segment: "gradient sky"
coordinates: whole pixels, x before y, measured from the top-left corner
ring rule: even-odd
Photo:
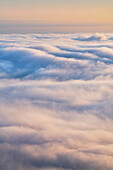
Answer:
[[[64,32],[67,28],[67,32],[70,28],[70,31],[74,31],[74,27],[78,27],[76,28],[81,31],[87,29],[94,31],[100,31],[102,28],[102,31],[112,31],[113,27],[113,0],[4,0],[0,0],[0,20],[1,32],[3,31],[1,30],[6,30],[6,25],[7,23],[9,27],[9,31],[11,28],[12,30],[17,29],[18,24],[23,30],[30,27],[31,30],[36,29],[37,24],[40,25],[46,25],[45,28],[48,32],[48,30],[52,31],[53,30],[48,27],[52,27],[54,26],[54,30],[59,30],[58,25],[62,26],[62,31],[64,28]],[[26,25],[30,25],[29,27]],[[56,28],[55,26],[56,24],[57,26]],[[80,27],[77,26],[80,25]]]

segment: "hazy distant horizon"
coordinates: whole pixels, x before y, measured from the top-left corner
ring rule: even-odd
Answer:
[[[58,33],[63,32],[61,33],[83,32],[81,33],[92,32],[112,32],[113,28],[113,1],[111,0],[91,0],[93,1],[87,0],[49,0],[18,0],[20,1],[14,0],[7,0],[3,1],[0,1],[0,33],[49,33],[53,32]]]
[[[41,24],[37,22],[19,21],[0,21],[0,34],[11,34],[15,33],[19,34],[32,33],[94,33],[98,32],[102,33],[109,33],[113,32],[113,24],[51,24],[45,24],[43,23]]]

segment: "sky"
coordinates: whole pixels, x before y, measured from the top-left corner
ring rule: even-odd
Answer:
[[[0,0],[0,19],[1,33],[4,32],[12,32],[12,33],[17,31],[24,32],[28,31],[29,32],[36,32],[37,30],[40,32],[50,32],[54,31],[59,32],[69,32],[67,31],[77,32],[81,31],[84,32],[91,31],[95,32],[96,31],[111,32],[113,28],[113,1],[111,0],[57,0],[19,0],[21,1],[15,0]]]

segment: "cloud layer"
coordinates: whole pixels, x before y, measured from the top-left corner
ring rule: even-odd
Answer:
[[[0,35],[0,42],[1,45],[0,50],[0,170],[10,170],[14,169],[19,170],[41,170],[96,170],[98,169],[103,170],[113,170],[113,42],[112,40],[113,34],[103,34],[87,35],[83,34],[79,35],[73,34],[30,34],[26,35]]]

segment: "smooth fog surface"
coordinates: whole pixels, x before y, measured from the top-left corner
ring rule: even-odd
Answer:
[[[14,34],[6,35],[0,35],[0,170],[69,170],[113,170],[113,34],[100,34],[34,34],[18,35]]]

